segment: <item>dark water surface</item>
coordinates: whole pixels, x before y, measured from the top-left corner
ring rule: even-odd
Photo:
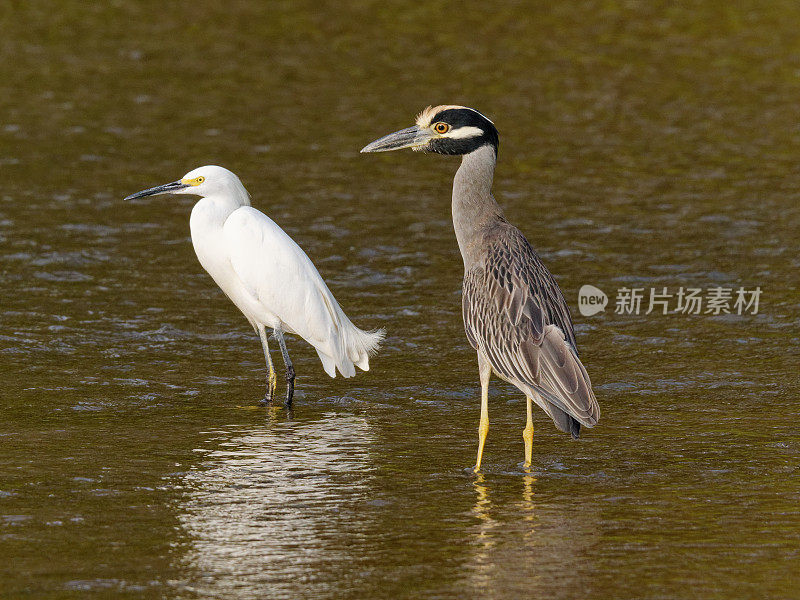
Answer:
[[[800,598],[800,512],[798,228],[800,224],[800,7],[794,2],[654,2],[482,3],[457,9],[452,3],[186,2],[49,2],[33,0],[0,7],[0,399],[0,597],[327,598]],[[461,263],[450,222],[449,194],[457,159],[401,153],[363,156],[357,150],[379,135],[410,125],[416,112],[431,103],[465,103],[493,117],[502,141],[494,193],[553,270],[573,308],[581,350],[603,410],[599,426],[573,443],[537,411],[533,477],[521,473],[524,397],[495,381],[490,397],[491,426],[482,477],[462,473],[474,460],[479,403],[475,357],[464,336],[460,316]],[[197,263],[187,236],[191,197],[161,197],[123,204],[121,197],[212,162],[237,171],[254,200],[307,250],[347,312],[362,327],[386,327],[389,336],[371,371],[350,380],[327,378],[312,350],[295,339],[289,342],[300,377],[294,414],[254,406],[263,393],[263,360],[256,336]],[[618,287],[762,287],[759,315],[619,315],[612,308]],[[577,314],[577,292],[582,284],[594,284],[612,296],[606,311],[588,318]]]

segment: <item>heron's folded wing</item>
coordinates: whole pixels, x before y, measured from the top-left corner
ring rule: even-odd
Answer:
[[[566,302],[551,275],[519,231],[509,225],[503,234],[488,239],[486,260],[482,264],[469,270],[464,278],[463,310],[466,333],[471,344],[486,355],[496,372],[504,377],[540,391],[547,400],[585,425],[593,426],[599,416],[599,410],[588,375],[580,362],[573,344],[574,334]]]
[[[583,365],[572,347],[566,342],[563,332],[552,324],[545,327],[545,334],[541,344],[539,357],[540,373],[538,391],[550,402],[566,411],[583,425],[593,427],[599,419],[599,406],[591,386],[591,381]]]

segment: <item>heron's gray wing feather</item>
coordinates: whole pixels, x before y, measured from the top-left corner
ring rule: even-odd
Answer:
[[[570,433],[573,438],[579,438],[581,424],[567,413],[547,400],[543,400],[537,403],[550,417],[558,429],[566,433]]]
[[[484,353],[497,373],[522,388],[534,389],[555,408],[567,413],[584,425],[591,427],[597,422],[599,411],[589,378],[577,355],[574,333],[567,304],[554,279],[519,230],[507,223],[502,223],[486,234],[484,241],[487,252],[483,263],[474,266],[464,274],[463,313],[467,337],[473,347]]]
[[[537,391],[549,401],[568,413],[583,425],[593,427],[599,419],[599,407],[592,389],[590,379],[583,365],[571,346],[567,344],[563,333],[556,326],[550,325],[546,327],[544,338],[541,345],[540,366],[540,379]]]

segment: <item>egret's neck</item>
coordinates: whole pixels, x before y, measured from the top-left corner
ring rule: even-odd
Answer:
[[[491,191],[496,160],[495,149],[490,145],[485,145],[468,154],[463,155],[462,162],[454,178],[452,202],[452,213],[455,232],[465,266],[469,267],[474,254],[473,249],[480,246],[480,232],[489,224],[504,216],[502,210],[492,196]]]
[[[250,200],[249,195],[244,187],[238,182],[231,182],[222,189],[199,200],[192,212],[203,212],[209,219],[223,223],[231,213],[244,206],[250,206]]]

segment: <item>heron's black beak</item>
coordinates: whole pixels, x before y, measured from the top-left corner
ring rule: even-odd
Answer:
[[[188,184],[184,184],[181,180],[172,182],[144,190],[125,197],[124,200],[129,200],[165,193],[169,193],[192,186]]]
[[[416,150],[424,147],[436,135],[429,129],[421,129],[415,125],[415,126],[392,133],[373,142],[361,149],[361,153],[381,152],[397,150],[405,148],[412,148]]]

